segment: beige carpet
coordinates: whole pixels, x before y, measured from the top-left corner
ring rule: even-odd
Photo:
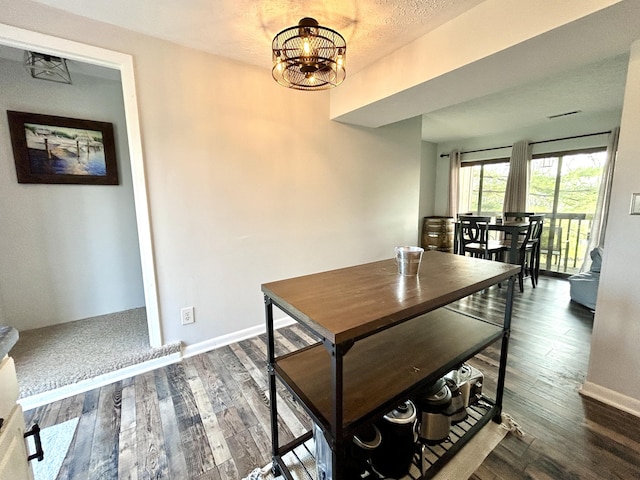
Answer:
[[[159,348],[150,348],[149,343],[146,312],[144,307],[41,328],[19,332],[19,339],[11,352],[15,362],[21,398],[48,391],[130,366],[145,361],[179,352],[182,346],[179,342]]]
[[[436,480],[463,480],[467,479],[478,469],[485,459],[510,431],[522,436],[522,432],[516,422],[508,414],[503,414],[503,424],[497,424],[491,421],[481,429],[453,458],[449,463],[432,478]],[[284,457],[285,463],[290,469],[292,475],[295,480],[315,480],[315,462],[312,456],[314,450],[313,438]],[[254,470],[245,480],[283,480],[282,476],[274,478],[271,472],[271,463],[263,468]],[[402,480],[410,480],[421,476],[418,468],[414,466],[408,475]]]

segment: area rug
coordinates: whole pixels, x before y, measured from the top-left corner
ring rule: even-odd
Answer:
[[[509,432],[519,435],[523,435],[522,430],[510,415],[502,413],[503,421],[500,425],[491,421],[481,429],[432,479],[437,480],[465,480],[472,476],[491,452]],[[295,480],[316,480],[315,471],[315,461],[313,457],[314,448],[313,439],[311,439],[288,454],[283,458]],[[243,480],[284,480],[283,476],[274,477],[271,472],[271,463],[264,467],[256,469]],[[410,480],[419,477],[420,473],[417,468],[413,467],[411,473],[402,480]]]
[[[149,342],[146,311],[144,307],[26,331],[21,331],[19,339],[11,353],[15,361],[21,399],[122,369],[133,365],[179,352],[181,348],[180,341],[158,348],[150,348]]]
[[[40,431],[42,446],[44,453],[44,457],[42,461],[35,460],[31,462],[35,480],[55,480],[57,477],[70,445],[74,436],[79,419],[75,418],[64,423],[45,428]],[[31,452],[34,451],[32,444]]]

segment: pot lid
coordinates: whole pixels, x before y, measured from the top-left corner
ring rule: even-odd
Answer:
[[[427,397],[441,391],[446,384],[444,378],[440,378],[433,383],[422,388],[420,390],[418,395],[421,397]]]
[[[418,404],[421,410],[430,410],[434,408],[439,408],[446,407],[451,402],[452,396],[451,391],[443,380],[441,389],[435,392],[425,396],[418,398]]]
[[[411,423],[417,419],[415,405],[411,401],[407,400],[407,401],[399,405],[393,410],[384,415],[384,419],[392,423],[401,424],[406,424]]]
[[[461,390],[460,392],[459,386],[453,378],[446,377],[445,379],[447,387],[448,387],[451,392],[452,397],[456,396],[461,395]]]

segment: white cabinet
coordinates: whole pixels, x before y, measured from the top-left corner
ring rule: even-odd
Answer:
[[[0,419],[2,419],[2,425],[0,429],[0,480],[33,480],[33,474],[27,458],[28,455],[24,438],[25,425],[21,406],[16,403],[18,396],[18,389],[14,363],[11,357],[5,356],[0,363]]]

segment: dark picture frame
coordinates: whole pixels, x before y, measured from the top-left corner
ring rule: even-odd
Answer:
[[[14,111],[7,111],[10,132],[18,183],[55,184],[115,185],[119,184],[113,128],[112,123]]]

